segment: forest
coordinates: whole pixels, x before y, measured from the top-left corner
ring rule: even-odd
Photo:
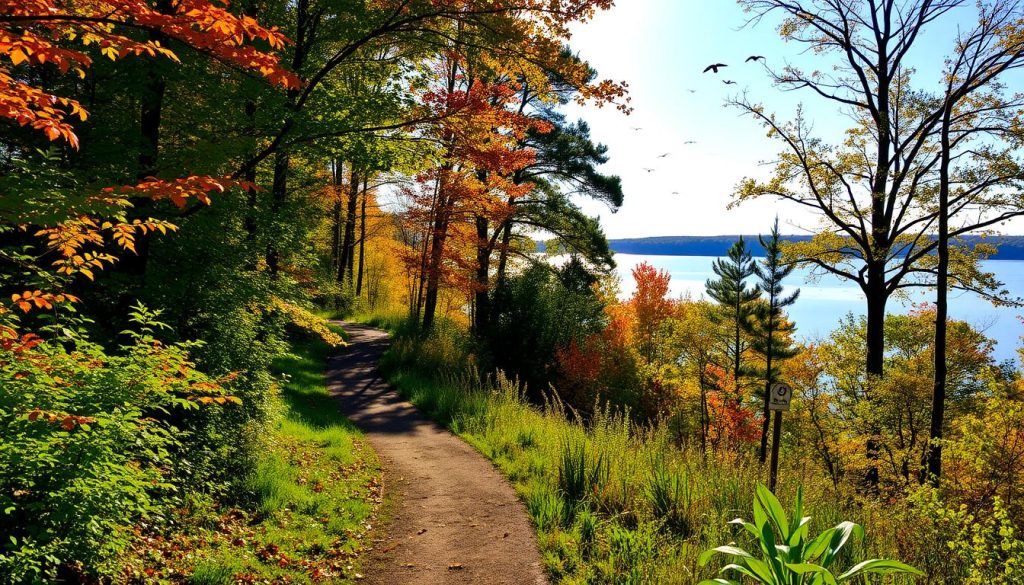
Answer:
[[[551,583],[992,583],[1024,583],[1024,371],[1017,362],[997,362],[983,329],[947,316],[951,294],[969,291],[1002,306],[1019,304],[980,262],[999,254],[999,226],[1024,215],[1024,100],[1017,76],[1024,65],[1024,3],[1013,0],[737,0],[751,21],[815,60],[814,69],[764,64],[764,73],[779,89],[828,109],[848,127],[843,134],[820,136],[802,108],[791,120],[741,92],[724,104],[779,152],[769,169],[737,183],[732,205],[765,199],[812,211],[821,222],[815,234],[787,240],[769,217],[759,237],[714,239],[714,274],[701,298],[671,296],[669,273],[640,263],[628,298],[615,275],[615,248],[591,208],[619,210],[635,195],[605,165],[614,154],[573,111],[634,112],[628,80],[607,79],[572,47],[573,31],[614,7],[608,0],[0,0],[0,581],[14,583],[252,583],[473,582],[473,567],[447,560],[441,578],[374,579],[388,525],[405,513],[390,491],[403,489],[370,433],[347,421],[326,370],[360,346],[343,321],[386,329],[392,339],[379,364],[381,374],[402,396],[493,464],[529,518],[543,575]],[[863,315],[837,315],[830,335],[806,339],[786,312],[800,297],[797,266],[856,283],[865,298]],[[948,36],[943,60],[909,61],[929,33]],[[902,315],[892,306],[910,290],[926,290],[931,299]],[[771,389],[782,381],[793,391],[786,411],[770,410]]]

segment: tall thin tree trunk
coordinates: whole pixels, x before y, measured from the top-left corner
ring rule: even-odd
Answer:
[[[487,331],[491,315],[489,291],[490,287],[490,271],[491,248],[488,244],[490,236],[489,222],[486,217],[476,216],[475,221],[477,240],[477,254],[476,289],[474,293],[474,332],[479,337],[485,335]]]
[[[873,400],[872,388],[880,382],[884,374],[884,327],[887,296],[884,279],[884,266],[875,261],[868,265],[867,313],[866,342],[866,367],[867,401]],[[879,456],[880,447],[876,440],[870,439],[865,443],[866,455],[870,463],[865,476],[865,483],[869,489],[874,489],[879,483],[879,470],[876,462]]]
[[[949,250],[948,246],[949,232],[948,222],[949,208],[950,139],[951,111],[952,104],[947,102],[944,108],[941,134],[939,206],[937,251],[938,257],[936,291],[936,316],[934,346],[934,379],[927,465],[928,478],[936,487],[941,479],[943,430],[947,377],[947,334]]]
[[[257,165],[250,165],[244,169],[243,179],[251,185],[247,188],[246,209],[243,224],[250,253],[258,230],[257,221],[257,208],[258,200],[255,185],[257,173]],[[256,150],[258,128],[257,130],[256,115],[257,105],[254,99],[245,100],[244,113],[246,121],[246,130],[254,145],[254,150]],[[248,17],[256,17],[258,11],[257,2],[249,0],[245,4],[243,12]],[[257,264],[252,260],[250,270],[255,270]]]
[[[162,119],[162,108],[167,88],[167,82],[160,70],[162,64],[156,59],[147,64],[146,78],[141,97],[139,136],[140,140],[140,147],[137,160],[136,179],[141,181],[158,173],[160,130]],[[122,255],[119,268],[123,273],[140,276],[145,273],[150,251],[150,234],[136,234],[134,255]],[[139,217],[149,216],[154,201],[148,197],[131,197],[133,206],[132,214]],[[174,13],[170,0],[158,0],[156,9],[166,14]],[[150,32],[149,40],[166,45],[167,41],[166,36],[159,32]]]
[[[333,270],[337,273],[341,254],[342,208],[341,189],[343,182],[343,163],[339,158],[332,161],[333,194],[335,199],[332,214],[332,233],[331,266]]]
[[[352,264],[354,252],[354,245],[356,221],[357,202],[360,184],[360,177],[354,165],[351,167],[349,191],[347,202],[342,249],[338,268],[337,281],[343,285],[347,282],[352,285]]]
[[[764,392],[763,419],[760,443],[759,458],[760,463],[765,463],[767,456],[767,446],[771,412],[769,407],[771,395],[772,377],[773,338],[774,328],[774,316],[769,314],[768,329],[768,338],[766,360],[766,375]]]
[[[358,268],[356,286],[356,297],[360,297],[362,289],[364,269],[365,246],[366,238],[366,216],[367,200],[369,195],[368,188],[368,181],[364,177],[360,215],[359,256]]]
[[[300,72],[303,67],[311,39],[308,38],[311,22],[309,18],[309,0],[298,0],[295,5],[296,31],[294,41],[294,52],[290,70]],[[274,172],[271,194],[271,217],[276,221],[287,199],[288,185],[288,175],[290,164],[290,153],[283,148],[275,153]],[[272,238],[268,245],[266,255],[267,266],[272,278],[277,278],[280,265],[280,251]],[[293,114],[287,118],[286,125],[291,126],[297,107],[296,103],[301,91],[298,88],[288,89],[286,109]]]
[[[741,296],[737,294],[737,301],[734,309],[735,313],[734,348],[734,361],[733,365],[734,387],[734,394],[733,398],[734,402],[737,406],[740,404],[741,398],[740,377],[741,371],[741,322],[740,320],[742,315]]]
[[[443,255],[447,237],[448,226],[446,197],[443,188],[439,197],[438,210],[435,219],[431,241],[430,252],[428,259],[425,292],[422,323],[424,331],[428,331],[432,328],[434,323],[439,290],[441,272],[443,268]]]
[[[258,202],[257,191],[255,187],[256,175],[257,172],[256,165],[251,165],[244,170],[243,179],[251,185],[247,188],[246,209],[244,220],[244,226],[247,242],[251,245],[255,240],[257,233],[257,208]],[[256,103],[251,100],[245,102],[245,114],[249,132],[255,141],[256,127],[255,117],[256,113]]]
[[[288,173],[290,165],[290,155],[285,151],[278,151],[275,155],[273,181],[271,191],[271,203],[270,207],[271,217],[278,218],[287,196]],[[280,252],[272,237],[267,246],[266,259],[267,266],[272,278],[277,278],[280,267]]]
[[[500,231],[501,242],[495,275],[495,282],[494,289],[496,293],[504,290],[507,279],[507,267],[511,237],[511,232],[512,224],[511,220],[506,220],[499,229]],[[488,318],[490,324],[497,323],[499,316],[498,314],[501,309],[501,304],[493,302],[489,306],[491,314]]]

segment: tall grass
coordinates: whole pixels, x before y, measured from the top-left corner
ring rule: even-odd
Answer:
[[[399,338],[385,357],[383,367],[390,380],[410,401],[453,430],[497,465],[518,490],[537,529],[544,562],[554,583],[689,583],[716,576],[711,568],[699,568],[697,561],[702,550],[731,541],[750,547],[749,536],[727,522],[750,510],[756,484],[765,474],[753,454],[707,453],[676,446],[667,428],[638,426],[622,413],[596,407],[592,417],[584,422],[553,395],[542,405],[528,404],[517,383],[500,376],[485,380],[465,369],[466,357],[454,355],[457,341],[436,342],[434,337],[422,343]],[[865,524],[876,538],[850,551],[850,559],[870,556],[901,557],[896,545],[900,530],[879,509],[852,505],[852,494],[838,490],[821,475],[801,473],[799,468],[783,465],[778,493],[782,502],[793,502],[799,485],[789,478],[804,477],[805,505],[813,514],[812,529],[821,530],[846,519]]]
[[[361,579],[359,558],[366,545],[380,498],[381,472],[379,461],[361,433],[341,415],[335,398],[330,396],[323,376],[326,358],[334,350],[318,339],[300,338],[293,340],[292,354],[278,357],[273,364],[281,382],[279,423],[265,439],[266,446],[253,473],[240,481],[240,507],[228,509],[213,501],[190,502],[191,511],[177,531],[168,537],[139,551],[137,574],[147,575],[143,582],[187,582],[199,585],[246,583],[353,583]]]

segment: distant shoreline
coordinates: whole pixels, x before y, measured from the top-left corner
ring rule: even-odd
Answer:
[[[741,235],[719,235],[715,236],[661,236],[641,238],[625,238],[609,240],[610,247],[615,253],[641,255],[684,256],[703,256],[716,257],[725,256],[728,250]],[[989,260],[1024,260],[1024,236],[999,236],[984,237],[968,236],[962,239],[971,246],[982,242],[994,245],[998,248],[998,253],[991,256]],[[753,256],[761,255],[762,251],[757,235],[743,235],[742,237],[748,242]],[[793,242],[809,241],[812,236],[800,235],[783,235],[782,240]],[[545,242],[537,242],[537,249],[540,253],[546,249]]]

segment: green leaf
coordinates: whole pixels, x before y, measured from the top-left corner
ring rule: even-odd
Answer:
[[[727,523],[733,525],[740,525],[756,538],[760,538],[760,533],[755,525],[740,518],[737,518]]]
[[[744,560],[748,568],[764,583],[777,583],[778,581],[771,567],[763,561],[751,558]]]
[[[740,548],[733,546],[720,546],[713,549],[708,550],[702,553],[698,559],[699,566],[704,566],[714,555],[719,553],[746,558],[753,558],[751,554]]]
[[[834,527],[823,532],[813,539],[805,548],[804,557],[805,560],[813,560],[815,559],[824,553],[836,530]]]
[[[864,574],[912,574],[922,576],[925,574],[917,569],[899,561],[880,559],[871,559],[859,563],[846,572],[839,576],[838,580],[842,582],[859,575]]]
[[[787,540],[789,536],[789,525],[787,516],[778,499],[763,484],[758,483],[756,489],[757,498],[761,503],[770,520],[774,523],[780,532],[783,540]]]
[[[723,573],[727,571],[734,571],[756,580],[761,580],[756,574],[746,567],[733,563],[725,566],[719,571]]]
[[[803,515],[803,489],[801,484],[798,488],[792,521],[792,525],[790,527],[790,533],[791,535],[789,543],[791,546],[795,543],[792,541],[793,535],[795,535],[800,527],[805,523]]]
[[[815,564],[809,563],[790,563],[785,566],[793,572],[802,575],[811,573],[818,576],[820,581],[822,581],[828,585],[837,585],[836,578],[825,568]]]
[[[791,533],[787,543],[792,547],[796,547],[800,541],[807,538],[811,516],[804,516],[797,522],[797,517],[794,517],[794,522],[791,528]]]
[[[697,585],[742,585],[738,581],[720,578],[715,578],[713,579],[707,579],[702,581]]]
[[[763,527],[769,520],[766,513],[758,498],[755,496],[753,503],[754,524],[757,527],[759,534]]]
[[[766,523],[762,526],[759,540],[762,550],[767,558],[772,558],[776,556],[776,543],[774,529],[771,523]]]
[[[856,534],[858,539],[863,539],[864,533],[863,529],[860,525],[847,521],[843,521],[834,528],[835,532],[832,537],[831,541],[822,562],[822,566],[829,567],[839,552],[849,539],[852,534]]]

